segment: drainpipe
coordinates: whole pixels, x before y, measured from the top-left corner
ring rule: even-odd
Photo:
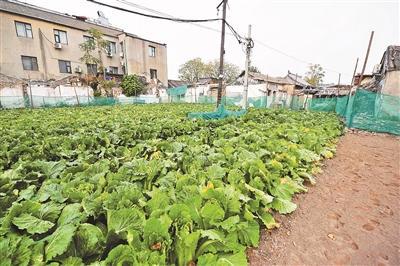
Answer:
[[[47,63],[45,51],[44,46],[43,34],[40,28],[39,29],[39,38],[40,42],[41,58],[43,63],[44,77],[45,81],[49,80],[48,79],[48,76]]]

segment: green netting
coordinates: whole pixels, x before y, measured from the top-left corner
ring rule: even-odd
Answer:
[[[207,120],[216,119],[221,119],[229,117],[238,117],[246,113],[246,110],[233,111],[227,110],[223,104],[220,104],[215,112],[193,112],[188,114],[188,118],[193,119],[203,119]]]
[[[316,111],[333,111],[344,118],[348,127],[361,129],[374,132],[385,132],[400,135],[400,97],[382,94],[369,91],[362,89],[357,89],[354,95],[341,97],[327,98],[314,98],[309,101],[308,106],[309,110]]]
[[[295,110],[299,110],[303,109],[304,101],[303,97],[296,96],[292,96],[291,99],[291,100],[289,108]]]
[[[400,135],[400,97],[376,93],[360,89],[356,91],[351,107],[351,116],[348,122],[348,126],[351,127],[377,132],[386,132],[398,135]]]
[[[167,90],[167,94],[170,96],[184,96],[186,94],[187,90],[187,86],[185,85],[186,86],[182,86],[174,88],[170,88]]]
[[[250,107],[259,108],[265,108],[269,106],[267,105],[268,101],[267,96],[262,96],[260,97],[253,97],[248,99],[248,104]]]
[[[248,98],[249,107],[260,108],[271,108],[282,107],[297,110],[307,109],[313,111],[335,112],[342,117],[343,117],[348,127],[361,129],[376,132],[385,132],[400,135],[400,97],[377,93],[361,89],[357,89],[351,96],[347,96],[326,98],[319,98],[307,96],[290,96],[284,99],[274,96],[268,96],[252,97]],[[71,96],[66,97],[20,96],[0,96],[0,108],[31,108],[81,106],[89,106],[129,104],[143,104],[147,101],[138,97],[125,97],[121,98],[105,97]],[[243,114],[242,110],[238,112],[229,111],[223,108],[211,113],[194,113],[189,115],[193,118],[217,119],[229,116],[237,116]],[[189,98],[184,96],[188,87],[184,86],[179,88],[170,89],[169,102],[190,102]],[[224,106],[240,106],[244,103],[242,95],[234,97],[223,97],[222,102]],[[216,104],[217,100],[216,96],[200,96],[196,99],[197,103],[210,104]]]
[[[343,117],[345,117],[346,113],[347,106],[349,98],[348,96],[344,96],[336,98],[336,104],[335,109],[334,111],[338,114]]]
[[[308,101],[308,108],[309,110],[322,111],[326,111],[331,112],[335,111],[336,107],[336,101],[337,103],[336,97],[334,98],[313,98]]]
[[[120,98],[108,97],[68,96],[61,97],[37,96],[0,96],[0,108],[8,109],[21,108],[28,108],[32,107],[37,108],[67,107],[72,106],[102,106],[124,104],[144,104],[146,100],[135,97],[130,97]]]
[[[217,101],[217,97],[211,96],[199,96],[198,99],[198,103],[207,104],[215,104]]]

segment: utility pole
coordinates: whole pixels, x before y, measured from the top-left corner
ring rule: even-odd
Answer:
[[[374,32],[373,30],[371,33],[369,42],[365,58],[362,70],[359,81],[359,85],[361,85],[361,84],[364,74],[368,59],[371,46],[373,40]]]
[[[224,71],[224,61],[225,47],[224,49],[225,41],[225,36],[226,16],[226,9],[228,0],[222,0],[221,4],[216,8],[219,8],[222,4],[223,8],[223,14],[222,23],[221,38],[220,57],[219,76],[219,83],[217,97],[217,107],[219,106],[221,102],[223,85]]]
[[[248,90],[249,72],[250,60],[252,44],[251,35],[251,25],[249,25],[248,28],[248,34],[246,46],[246,54],[245,69],[244,88],[244,109],[247,109],[248,107]]]
[[[357,58],[353,74],[351,84],[349,85],[353,85],[354,83],[354,81],[358,65],[359,60],[358,56]]]
[[[339,96],[340,88],[341,74],[342,73],[339,73],[338,80],[337,88],[338,86],[337,91],[337,96]]]

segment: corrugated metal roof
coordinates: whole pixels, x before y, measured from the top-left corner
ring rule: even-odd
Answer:
[[[25,16],[58,24],[85,31],[91,29],[89,28],[94,28],[102,31],[103,34],[110,36],[117,36],[123,32],[122,30],[117,28],[109,27],[86,21],[79,20],[69,15],[60,13],[39,7],[32,5],[16,1],[4,0],[0,0],[0,10],[6,12],[20,15]]]

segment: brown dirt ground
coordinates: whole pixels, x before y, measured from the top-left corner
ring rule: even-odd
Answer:
[[[400,265],[400,138],[382,134],[374,134],[363,132],[350,132],[340,139],[335,158],[326,161],[321,174],[317,178],[317,185],[309,188],[309,192],[298,196],[294,200],[298,205],[298,209],[290,215],[276,217],[282,225],[279,229],[271,230],[263,230],[259,249],[250,249],[248,253],[251,265]]]

